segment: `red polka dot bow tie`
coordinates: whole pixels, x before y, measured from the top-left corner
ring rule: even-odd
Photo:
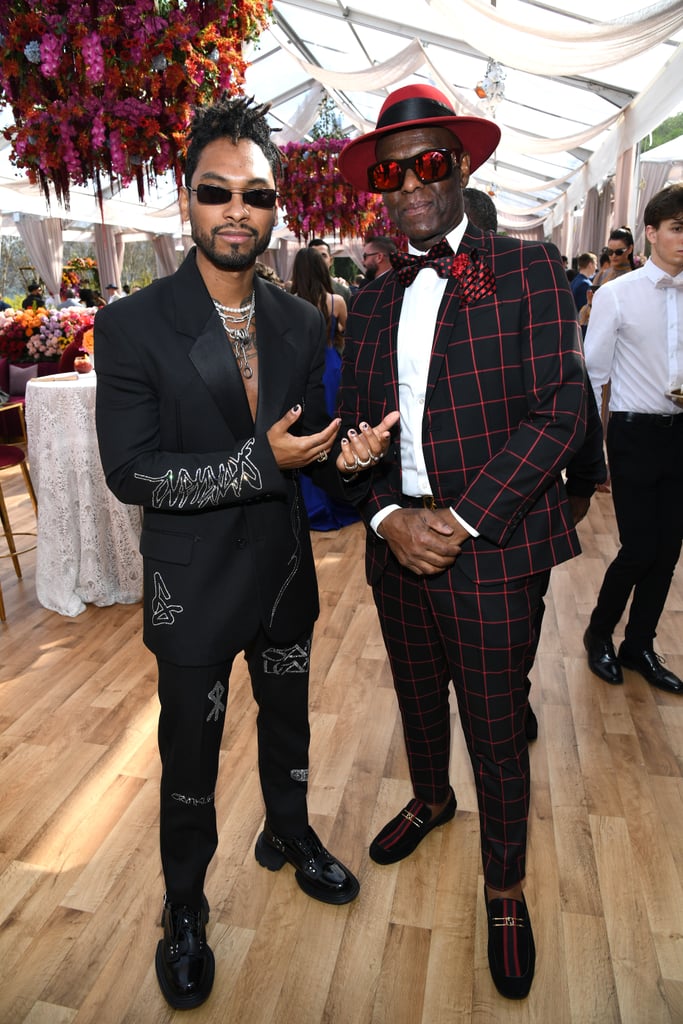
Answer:
[[[495,278],[491,268],[480,259],[477,251],[473,250],[470,254],[462,253],[456,256],[447,240],[443,239],[423,255],[417,256],[401,251],[392,253],[390,259],[399,281],[406,288],[412,284],[420,270],[426,267],[434,269],[441,278],[453,277],[458,279],[461,301],[468,303],[495,293]]]

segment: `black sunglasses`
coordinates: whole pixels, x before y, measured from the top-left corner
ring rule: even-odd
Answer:
[[[445,180],[451,176],[461,157],[461,153],[455,150],[439,149],[430,149],[402,160],[396,159],[381,161],[370,167],[368,171],[368,180],[370,191],[381,193],[396,191],[402,187],[407,170],[411,170],[423,185]]]
[[[624,247],[615,249],[611,249],[608,247],[606,251],[611,255],[619,256],[627,252],[628,247]]]
[[[276,206],[277,194],[275,189],[258,188],[243,190],[228,189],[220,186],[201,183],[195,188],[186,185],[187,190],[196,194],[197,202],[203,205],[224,205],[230,203],[234,195],[241,196],[243,203],[252,207],[260,209],[272,209]]]

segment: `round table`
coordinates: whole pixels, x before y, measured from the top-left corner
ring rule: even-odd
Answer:
[[[120,503],[106,485],[98,450],[95,420],[96,374],[92,372],[74,378],[70,375],[33,379],[27,384],[25,410],[27,427],[30,469],[38,500],[38,528],[36,574],[37,599],[45,607],[66,616],[76,616],[84,610],[87,603],[103,606],[119,603],[135,603],[142,599],[142,559],[138,548],[141,525],[141,509]]]

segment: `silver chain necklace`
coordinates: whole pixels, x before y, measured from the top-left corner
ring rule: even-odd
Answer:
[[[213,299],[214,305],[222,322],[235,356],[239,368],[244,378],[249,380],[253,375],[253,370],[249,363],[248,352],[247,350],[250,342],[250,329],[255,310],[255,291],[253,292],[248,306],[232,307],[225,306],[217,300]],[[232,325],[228,323],[228,319],[232,321]]]

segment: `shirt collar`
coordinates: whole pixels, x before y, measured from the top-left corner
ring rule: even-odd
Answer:
[[[455,254],[457,252],[465,233],[468,222],[466,215],[463,215],[461,222],[457,225],[445,236]],[[412,255],[423,255],[423,251],[416,249],[409,241],[408,250]]]
[[[672,277],[667,271],[663,270],[654,263],[650,257],[644,265],[644,274],[656,285],[658,281],[664,278],[671,278],[676,282],[683,281],[683,270],[677,275]]]

